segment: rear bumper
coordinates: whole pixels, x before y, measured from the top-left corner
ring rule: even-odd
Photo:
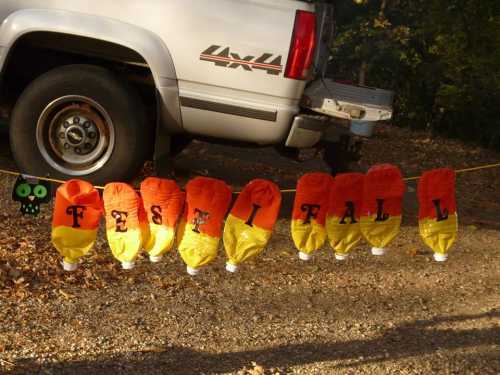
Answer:
[[[330,79],[324,79],[312,83],[305,91],[305,95],[308,99],[307,107],[317,113],[339,118],[352,119],[375,122],[388,120],[392,118],[393,109],[392,108],[394,96],[394,92],[376,88],[338,83]]]

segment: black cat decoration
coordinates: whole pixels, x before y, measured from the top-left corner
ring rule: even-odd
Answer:
[[[20,175],[17,179],[13,190],[12,197],[13,201],[21,203],[20,212],[24,215],[38,216],[40,212],[40,205],[50,202],[52,197],[51,190],[51,186],[50,182],[41,180],[28,181],[26,178]]]

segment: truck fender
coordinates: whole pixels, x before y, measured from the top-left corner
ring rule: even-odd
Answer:
[[[0,26],[0,71],[3,70],[9,51],[19,38],[29,33],[40,32],[51,32],[86,37],[116,44],[130,49],[141,55],[148,65],[152,72],[157,91],[159,95],[161,120],[162,125],[167,123],[170,131],[182,131],[182,125],[177,77],[173,60],[168,48],[156,34],[139,27],[113,19],[69,11],[45,9],[25,9],[11,13]]]

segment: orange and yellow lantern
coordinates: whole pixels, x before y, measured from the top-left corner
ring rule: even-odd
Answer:
[[[148,254],[151,262],[159,262],[165,253],[172,249],[174,244],[176,226],[184,205],[185,195],[178,186],[175,181],[171,180],[154,177],[149,177],[142,182],[140,189],[141,195],[148,220],[150,233],[149,240],[145,243],[144,248]]]
[[[335,252],[335,256],[337,260],[345,260],[352,248],[360,242],[362,238],[360,225],[361,217],[361,212],[363,197],[364,175],[360,173],[348,173],[336,175],[330,193],[329,206],[326,221],[326,229],[330,244]]]
[[[183,216],[181,218],[177,233],[177,242],[179,253],[186,264],[188,273],[193,276],[198,274],[200,267],[204,266],[213,261],[217,255],[218,248],[225,216],[227,214],[232,198],[231,188],[224,182],[217,179],[205,177],[198,177],[188,182],[186,189],[186,202]]]
[[[91,250],[95,243],[102,211],[102,202],[98,192],[91,184],[85,181],[72,179],[66,182],[57,189],[52,224],[52,243],[64,259],[62,264],[66,271],[74,271],[78,266],[79,259],[84,256]]]
[[[402,217],[402,202],[405,190],[405,185],[400,170],[395,166],[388,164],[383,164],[371,167],[365,177],[364,185],[363,204],[361,215],[361,232],[366,239],[372,246],[372,254],[377,255],[381,255],[385,254],[385,247],[399,234]]]
[[[104,188],[103,198],[105,210],[106,226],[106,232],[109,245],[115,258],[120,261],[124,269],[130,269],[134,267],[136,259],[144,244],[147,243],[149,236],[149,231],[146,213],[141,199],[137,192],[129,185],[124,183],[110,183]]]
[[[281,193],[277,185],[270,181],[260,179],[256,179],[247,184],[243,190],[239,195],[225,223],[223,239],[228,260],[226,264],[226,270],[230,272],[236,272],[238,265],[248,259],[256,256],[262,252],[267,245],[278,217],[281,204]]]
[[[328,208],[329,194],[330,189],[333,179],[329,174],[323,173],[308,173],[301,177],[297,184],[297,190],[293,208],[291,228],[292,238],[299,252],[300,259],[308,261],[311,257],[311,254],[319,249],[324,244],[326,237],[325,222]]]
[[[421,236],[425,244],[431,248],[434,252],[434,260],[441,262],[446,261],[448,252],[451,247],[456,240],[458,229],[458,221],[455,196],[455,173],[452,169],[443,168],[429,171],[424,173],[420,179],[418,187],[419,211],[419,227]]]

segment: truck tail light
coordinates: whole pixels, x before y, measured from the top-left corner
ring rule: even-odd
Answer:
[[[299,10],[296,13],[294,29],[285,73],[285,77],[293,79],[304,80],[308,78],[310,69],[313,62],[314,52],[316,45],[316,17],[315,13]]]

